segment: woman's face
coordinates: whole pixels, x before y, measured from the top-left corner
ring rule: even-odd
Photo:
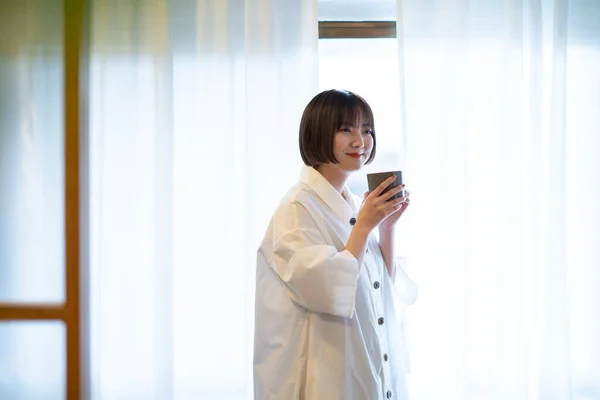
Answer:
[[[351,172],[358,170],[364,165],[369,158],[373,147],[373,139],[371,126],[363,123],[361,118],[353,124],[344,124],[339,128],[334,137],[334,154],[339,163],[337,166],[344,171]]]

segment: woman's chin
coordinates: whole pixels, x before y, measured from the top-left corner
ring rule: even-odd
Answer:
[[[361,163],[345,165],[344,168],[345,170],[349,172],[353,172],[358,171],[364,167],[364,165],[361,161]]]

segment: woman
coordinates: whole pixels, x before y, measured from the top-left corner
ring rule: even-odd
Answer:
[[[299,183],[288,192],[275,211],[258,252],[256,287],[254,370],[255,399],[311,399],[407,399],[403,367],[402,337],[396,317],[393,284],[397,267],[394,261],[394,227],[410,203],[408,190],[405,197],[389,200],[404,187],[404,184],[382,194],[395,178],[391,177],[370,193],[366,193],[362,202],[345,187],[349,175],[375,159],[376,145],[373,114],[370,106],[359,96],[348,91],[330,90],[316,95],[307,106],[302,116],[299,139],[301,156],[306,165]],[[379,240],[373,235],[376,227],[379,232]]]

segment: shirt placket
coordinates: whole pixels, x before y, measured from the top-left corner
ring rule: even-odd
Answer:
[[[380,356],[382,361],[383,378],[382,383],[382,392],[385,399],[393,398],[393,394],[391,384],[391,371],[389,357],[389,350],[387,330],[387,322],[385,319],[384,287],[383,289],[385,268],[382,262],[376,257],[372,257],[373,263],[376,267],[376,272],[373,276],[372,288],[375,292],[374,295],[375,315],[378,335],[380,343],[381,352]],[[370,239],[367,248],[367,252],[372,252],[369,247],[375,246]]]

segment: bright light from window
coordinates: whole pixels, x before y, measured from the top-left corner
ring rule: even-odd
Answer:
[[[324,21],[396,21],[396,13],[395,0],[319,0],[319,20]]]
[[[402,154],[403,154],[402,141],[398,76],[397,43],[396,39],[324,39],[319,41],[319,90],[335,89],[342,89],[349,90],[363,97],[371,106],[374,112],[377,141],[377,155],[373,163],[365,168],[361,173],[352,175],[349,185],[350,189],[356,194],[360,194],[367,190],[365,174],[372,171],[379,171],[401,169],[403,165]]]

